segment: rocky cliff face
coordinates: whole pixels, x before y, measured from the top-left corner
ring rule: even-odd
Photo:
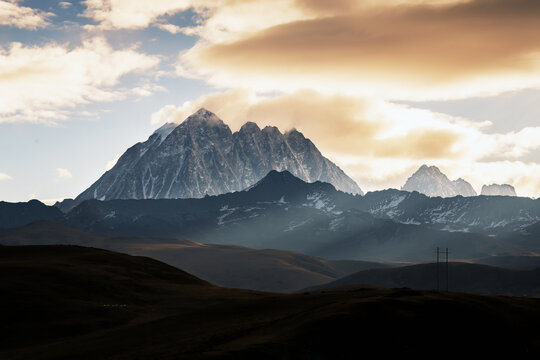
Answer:
[[[136,144],[130,148],[121,156],[116,165],[85,191],[76,198],[75,205],[86,199],[146,199],[169,198],[197,198],[242,190],[254,184],[265,176],[270,170],[288,170],[295,176],[307,182],[322,181],[330,183],[343,192],[363,194],[357,184],[332,162],[323,156],[313,143],[296,130],[282,133],[275,127],[266,127],[261,129],[254,123],[247,122],[238,132],[232,133],[229,127],[214,114],[205,109],[201,109],[178,125],[166,124],[151,135],[146,142]]]
[[[485,185],[483,186],[481,191],[481,195],[492,196],[517,196],[516,192],[513,186],[506,184],[493,184],[489,185]]]
[[[452,181],[435,166],[429,166],[423,165],[409,178],[401,189],[405,191],[416,191],[431,197],[453,197],[458,195],[465,196],[476,196],[477,194],[470,184],[462,178]]]

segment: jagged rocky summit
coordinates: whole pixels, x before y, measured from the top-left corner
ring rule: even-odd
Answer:
[[[471,185],[471,184],[461,178],[452,181],[435,166],[422,165],[411,177],[409,177],[402,189],[405,191],[416,191],[431,197],[452,197],[460,195],[465,197],[478,195]]]
[[[517,196],[516,192],[513,186],[508,184],[492,184],[490,185],[483,185],[481,192],[481,195],[490,196]]]
[[[339,190],[350,193],[363,194],[358,185],[337,166],[322,155],[313,143],[296,130],[283,133],[276,127],[267,126],[261,130],[254,122],[245,123],[239,131],[233,133],[227,125],[213,113],[205,109],[201,109],[179,124],[167,123],[152,134],[147,141],[135,144],[122,155],[115,166],[69,204],[70,208],[87,199],[98,199],[102,200],[119,199],[196,198],[242,190],[254,184],[265,176],[270,170],[288,170],[295,176],[307,182],[321,181],[330,183]]]

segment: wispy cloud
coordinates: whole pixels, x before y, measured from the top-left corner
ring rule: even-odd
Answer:
[[[57,178],[60,179],[70,179],[73,177],[71,172],[67,169],[63,168],[58,168],[56,169],[57,173]]]
[[[183,32],[183,29],[179,26],[173,24],[165,23],[160,23],[156,24],[156,27],[160,29],[171,33],[172,34],[177,34]]]
[[[8,180],[12,179],[12,177],[4,173],[1,173],[0,171],[0,181],[4,180]]]
[[[62,8],[65,9],[72,7],[74,5],[70,2],[64,1],[60,2],[59,3],[58,5]]]
[[[132,89],[131,92],[136,95],[142,97],[147,97],[152,95],[156,93],[157,92],[167,92],[167,90],[165,87],[154,84],[152,84],[146,83]]]
[[[87,0],[83,3],[88,7],[83,15],[99,22],[99,27],[103,29],[140,29],[148,27],[162,15],[173,14],[187,9],[192,6],[193,1],[187,0],[156,0],[152,1],[140,0],[121,1],[107,0]]]
[[[41,46],[27,46],[20,43],[12,43],[8,49],[0,48],[0,99],[0,122],[35,122],[54,123],[67,119],[70,111],[77,106],[95,102],[118,100],[124,97],[129,90],[119,90],[116,86],[125,74],[147,71],[161,62],[157,56],[150,56],[131,48],[115,50],[101,37],[86,40],[81,46],[71,49],[66,45],[52,43]]]
[[[20,0],[14,0],[4,1],[0,0],[0,25],[14,27],[23,29],[34,30],[45,27],[49,25],[49,18],[54,17],[53,13],[43,11],[19,5]]]

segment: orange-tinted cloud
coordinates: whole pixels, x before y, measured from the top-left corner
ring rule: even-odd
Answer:
[[[328,96],[311,91],[304,91],[272,98],[258,98],[245,91],[230,91],[207,95],[178,107],[170,105],[154,114],[153,119],[155,124],[167,121],[181,122],[200,107],[204,107],[216,113],[235,130],[248,121],[256,122],[260,127],[269,126],[278,126],[282,131],[298,128],[321,148],[330,153],[348,156],[364,156],[388,158],[401,158],[424,159],[461,156],[460,149],[455,148],[458,142],[465,136],[464,131],[470,131],[466,127],[449,124],[433,115],[427,120],[421,120],[414,117],[421,113],[428,114],[428,111],[409,110],[400,106],[375,102],[370,100],[338,95]],[[403,113],[392,113],[395,108],[400,109]],[[432,121],[428,126],[425,121]]]
[[[395,90],[394,95],[407,97],[407,90],[412,93],[419,89],[427,93],[439,90],[448,96],[457,93],[465,94],[471,91],[496,91],[520,86],[520,82],[539,85],[540,63],[540,3],[536,0],[477,0],[468,2],[436,5],[373,6],[325,17],[320,14],[315,18],[290,22],[257,31],[238,40],[207,45],[202,43],[181,56],[179,67],[183,72],[194,72],[219,85],[230,86],[237,84],[263,90],[296,90],[303,87],[322,89],[329,87],[335,92],[344,89],[386,92]],[[349,3],[343,0],[338,3],[346,9]],[[317,8],[323,9],[327,2],[320,1]]]

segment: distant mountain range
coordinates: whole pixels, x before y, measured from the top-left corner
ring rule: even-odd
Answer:
[[[249,122],[243,125],[238,132],[233,133],[227,125],[214,114],[205,109],[201,109],[179,124],[167,123],[151,135],[147,141],[136,144],[127,150],[119,159],[116,165],[102,176],[91,186],[77,197],[74,201],[68,200],[58,205],[65,211],[88,199],[110,200],[115,199],[156,199],[199,198],[209,195],[214,195],[243,190],[259,181],[271,170],[287,170],[296,176],[308,182],[321,181],[331,183],[339,190],[355,194],[363,194],[358,185],[337,166],[322,155],[313,143],[296,130],[281,133],[278,128],[267,126],[261,130],[255,123]]]
[[[496,249],[497,240],[484,235],[443,231],[424,225],[407,224],[396,222],[389,218],[380,218],[359,209],[368,205],[364,200],[369,198],[339,192],[330,184],[318,182],[306,183],[286,171],[282,172],[272,171],[262,180],[247,191],[232,193],[200,199],[84,201],[65,216],[68,224],[86,231],[121,235],[184,238],[203,243],[233,244],[260,249],[270,248],[296,251],[311,255],[334,259],[356,259],[376,261],[405,260],[415,260],[431,258],[434,245],[452,242],[455,251],[465,257],[477,256]]]
[[[418,170],[409,177],[404,185],[401,189],[410,192],[416,191],[431,197],[450,197],[461,196],[466,197],[477,196],[477,193],[469,182],[463,179],[451,180],[435,166],[422,165]],[[517,196],[513,186],[506,184],[500,185],[496,184],[490,185],[483,185],[481,195],[492,196]]]
[[[516,197],[488,196],[443,198],[426,196],[417,192],[390,190],[369,193],[364,196],[354,195],[338,191],[330,184],[321,182],[307,183],[288,172],[271,171],[268,175],[248,190],[198,199],[86,200],[60,218],[62,223],[88,232],[129,236],[139,236],[187,239],[202,243],[234,244],[257,249],[273,249],[290,250],[331,259],[350,259],[374,261],[424,261],[433,259],[433,249],[437,246],[452,248],[454,259],[472,259],[495,254],[519,254],[540,252],[540,200]]]

